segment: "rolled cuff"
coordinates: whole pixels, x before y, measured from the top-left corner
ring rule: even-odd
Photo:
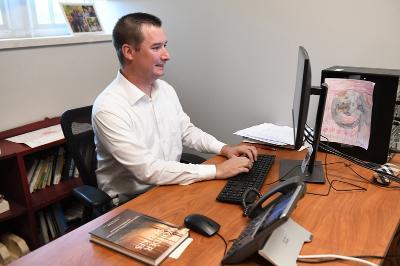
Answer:
[[[222,149],[226,144],[217,140],[215,140],[212,145],[213,145],[212,148],[213,146],[213,150],[212,152],[216,154],[220,154]]]
[[[198,177],[195,179],[189,180],[185,182],[179,183],[182,185],[188,185],[199,181],[215,179],[216,175],[216,166],[214,165],[197,165],[198,169]]]

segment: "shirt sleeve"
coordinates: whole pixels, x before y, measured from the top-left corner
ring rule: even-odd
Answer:
[[[190,184],[201,180],[214,179],[216,174],[216,169],[215,165],[208,165],[186,164],[174,161],[167,161],[155,158],[147,148],[143,144],[139,142],[134,129],[120,116],[107,111],[99,111],[93,117],[93,126],[97,137],[106,151],[112,155],[115,160],[133,174],[131,178],[136,178],[147,184],[163,185],[166,184]]]

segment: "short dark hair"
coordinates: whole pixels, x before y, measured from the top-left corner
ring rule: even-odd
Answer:
[[[151,25],[158,27],[162,26],[161,20],[157,17],[153,15],[139,12],[135,13],[128,14],[124,16],[119,19],[114,27],[112,34],[113,42],[119,60],[122,66],[124,63],[124,59],[122,51],[122,44],[128,44],[132,45],[138,50],[140,46],[144,39],[142,31],[142,25],[146,24]]]

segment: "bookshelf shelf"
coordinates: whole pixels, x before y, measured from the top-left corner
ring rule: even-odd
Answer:
[[[35,160],[38,169],[40,164],[44,161],[43,171],[47,171],[48,175],[41,173],[41,178],[36,178],[41,182],[47,183],[44,178],[52,177],[51,181],[47,179],[49,183],[53,183],[54,172],[50,172],[51,166],[57,165],[58,159],[64,157],[63,153],[59,152],[62,146],[65,150],[65,140],[61,139],[33,148],[24,144],[14,143],[4,139],[59,124],[61,119],[57,118],[47,118],[43,120],[6,131],[0,132],[0,192],[10,204],[10,210],[0,214],[0,232],[11,232],[23,238],[27,243],[31,250],[38,248],[43,242],[40,237],[41,233],[41,226],[39,223],[38,215],[48,208],[51,209],[50,205],[58,203],[71,196],[73,189],[82,184],[81,178],[63,176],[58,184],[49,186],[30,193],[30,183],[28,179],[29,173],[32,168]],[[54,161],[42,159],[48,156]],[[36,171],[32,171],[30,176],[37,177],[32,174]]]
[[[80,178],[73,178],[69,180],[61,181],[59,184],[50,186],[32,193],[32,207],[34,211],[41,209],[61,200],[71,195],[72,190],[76,187],[83,184],[82,183]]]
[[[22,215],[27,212],[27,208],[24,207],[17,203],[13,201],[9,200],[10,210],[0,214],[0,222],[6,221],[18,216]]]

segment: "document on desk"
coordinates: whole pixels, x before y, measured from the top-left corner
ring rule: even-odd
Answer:
[[[61,126],[60,124],[56,125],[29,132],[24,134],[5,139],[6,140],[17,143],[23,143],[27,145],[32,148],[33,148],[55,141],[65,138],[62,131]]]
[[[232,134],[241,136],[247,138],[263,142],[268,144],[279,145],[294,145],[294,137],[293,128],[286,126],[280,126],[269,123],[265,123],[254,126],[240,130]]]

